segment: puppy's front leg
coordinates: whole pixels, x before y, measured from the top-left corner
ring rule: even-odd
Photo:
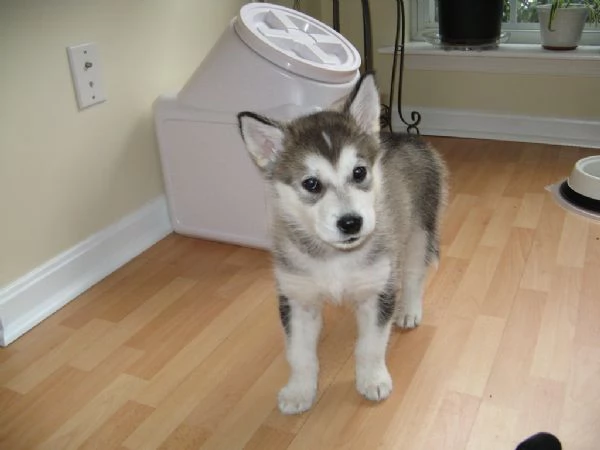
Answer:
[[[322,324],[321,305],[305,305],[281,294],[279,298],[279,304],[281,320],[286,333],[286,348],[287,358],[291,371],[288,383],[279,393],[278,404],[280,411],[285,414],[296,414],[309,410],[315,399],[317,391],[319,365],[317,355],[317,345]]]
[[[392,380],[387,368],[385,359],[391,326],[391,320],[394,312],[395,302],[395,290],[391,286],[385,288],[378,296],[359,303],[356,311],[358,326],[358,339],[355,352],[356,360],[356,382],[357,390],[365,397],[370,400],[379,401],[388,397],[392,390]]]

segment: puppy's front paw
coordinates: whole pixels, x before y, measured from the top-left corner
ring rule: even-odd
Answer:
[[[392,380],[387,368],[385,366],[374,369],[358,369],[356,382],[358,391],[367,399],[373,401],[380,401],[386,399],[390,394],[392,390]]]
[[[306,411],[310,409],[315,399],[317,390],[316,383],[291,382],[280,390],[278,397],[278,404],[280,411],[284,414],[298,414]]]
[[[398,327],[405,329],[411,329],[415,328],[421,324],[422,318],[422,311],[421,300],[413,301],[407,302],[399,308],[395,322]]]
[[[396,325],[401,328],[406,329],[412,329],[417,327],[420,325],[422,318],[422,314],[400,314],[396,320]]]

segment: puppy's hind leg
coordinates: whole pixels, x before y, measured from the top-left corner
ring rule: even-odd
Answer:
[[[373,401],[379,401],[388,397],[392,390],[392,380],[386,365],[386,353],[391,327],[391,322],[395,305],[395,287],[390,284],[375,298],[369,299],[358,304],[356,312],[358,327],[358,339],[355,352],[356,362],[356,382],[357,390],[366,398]]]
[[[418,326],[422,319],[422,308],[423,286],[428,266],[428,255],[430,243],[428,233],[419,226],[415,226],[412,231],[407,244],[402,276],[402,290],[396,313],[396,325],[402,328],[414,328]]]
[[[281,294],[279,298],[279,304],[281,320],[286,333],[286,354],[291,372],[288,384],[279,392],[278,405],[281,412],[285,414],[296,414],[309,410],[315,399],[317,391],[319,365],[317,355],[317,345],[322,324],[321,305],[307,306]]]

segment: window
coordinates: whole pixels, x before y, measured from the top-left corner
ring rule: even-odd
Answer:
[[[534,44],[540,42],[540,36],[536,5],[539,1],[533,0],[504,0],[504,6],[502,30],[510,33],[509,43],[524,44]],[[411,22],[411,36],[413,40],[422,41],[422,33],[428,31],[437,31],[438,27],[437,18],[437,0],[410,0],[412,13]],[[582,38],[581,45],[600,45],[600,27],[592,23],[592,18],[589,16]],[[547,0],[538,3],[550,3]]]

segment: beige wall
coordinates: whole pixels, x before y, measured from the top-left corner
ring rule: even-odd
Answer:
[[[599,78],[479,73],[421,71],[407,70],[405,77],[403,103],[407,105],[437,108],[472,110],[524,115],[569,118],[600,119],[600,82]],[[395,2],[387,0],[371,0],[371,4],[374,52],[379,47],[393,45],[395,30]],[[341,32],[362,52],[363,48],[360,4],[359,0],[341,1]],[[381,90],[386,94],[385,100],[387,104],[392,60],[392,55],[379,55],[375,53],[374,63]],[[321,0],[322,18],[325,22],[331,24],[331,16],[332,0]],[[408,7],[406,16],[410,17]]]
[[[319,18],[321,14],[321,0],[301,0],[299,10],[316,18]],[[269,2],[281,5],[290,8],[292,8],[294,4],[294,0],[268,0]]]
[[[405,80],[404,103],[408,105],[416,105],[425,107],[484,111],[527,116],[591,119],[600,119],[600,78],[495,74],[485,73],[414,71],[408,71]]]
[[[151,104],[160,93],[179,89],[199,63],[243,2],[239,0],[2,0],[0,7],[0,287],[124,216],[162,193],[163,189],[151,115]],[[77,110],[65,47],[91,41],[98,43],[104,76],[108,102],[81,112]]]

